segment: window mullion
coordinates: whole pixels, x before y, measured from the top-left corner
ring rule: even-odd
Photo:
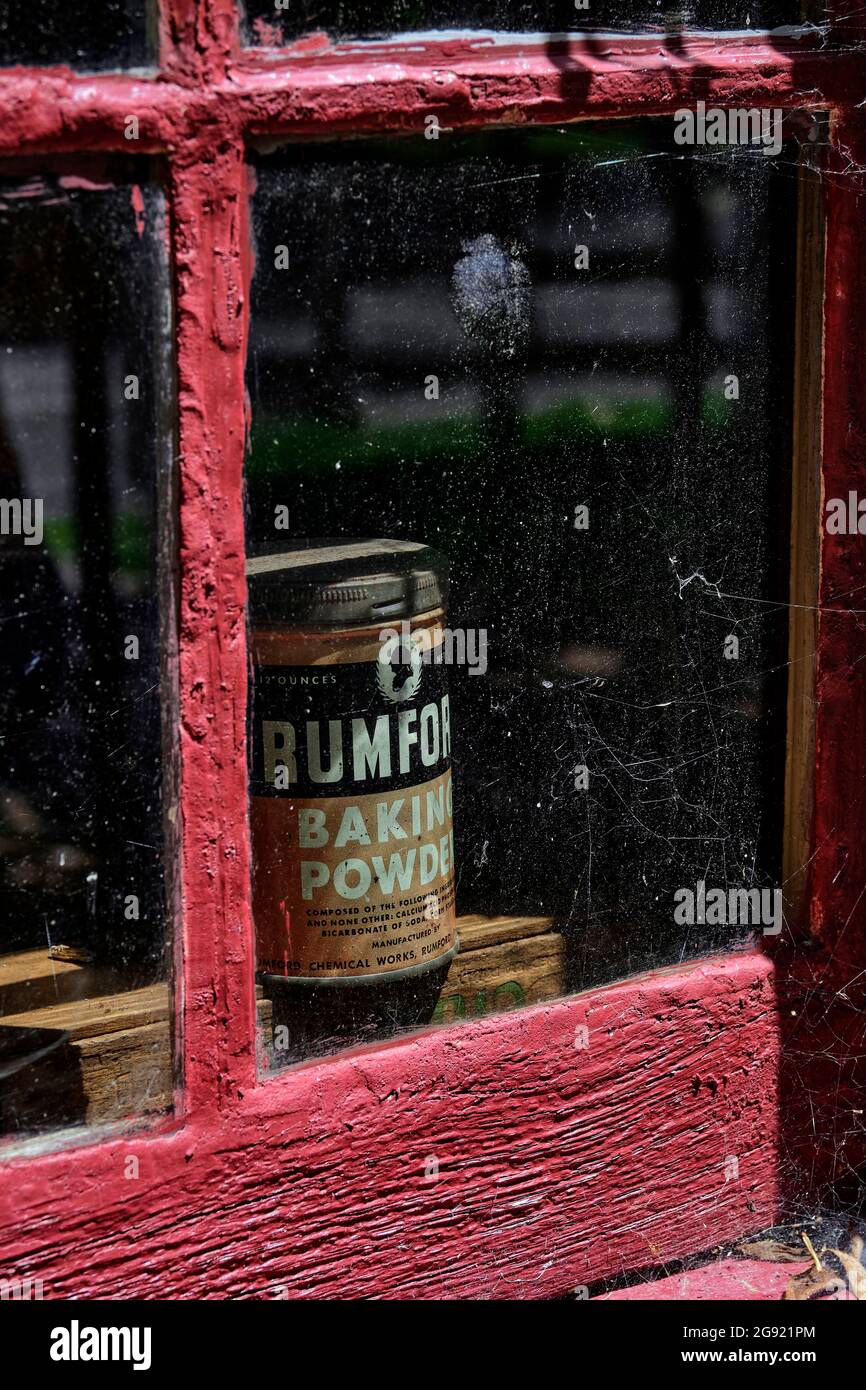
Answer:
[[[239,143],[216,155],[172,166],[172,184],[177,293],[180,459],[180,701],[183,919],[180,942],[182,997],[179,1003],[186,1107],[193,1110],[234,1095],[254,1079],[254,996],[250,922],[246,768],[244,741],[247,667],[244,610],[245,587],[242,489],[247,256],[246,171]]]

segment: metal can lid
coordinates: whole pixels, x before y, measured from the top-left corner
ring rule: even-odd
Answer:
[[[443,606],[447,592],[447,561],[441,553],[424,544],[406,540],[373,539],[367,540],[306,539],[274,544],[248,559],[246,568],[253,623],[290,622],[305,627],[365,626],[410,617]]]

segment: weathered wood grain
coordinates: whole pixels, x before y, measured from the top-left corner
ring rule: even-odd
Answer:
[[[459,917],[457,923],[461,953],[482,947],[487,947],[548,932],[553,928],[554,919],[546,916],[500,916],[476,914],[464,914]]]
[[[53,1064],[49,1078],[23,1073],[18,1088],[7,1087],[7,1105],[16,1110],[17,1129],[26,1129],[28,1123],[42,1131],[49,1124],[100,1123],[168,1109],[172,1101],[172,1064],[170,1048],[168,986],[163,983],[84,999],[77,996],[88,967],[68,966],[61,980],[74,976],[74,998],[1,1016],[0,1027],[46,1029],[69,1033],[71,1045]],[[451,966],[433,1021],[441,1024],[481,1016],[560,996],[564,989],[564,941],[549,930],[551,918],[473,916],[460,919],[460,951]],[[25,990],[23,996],[31,1006],[35,996],[25,988],[32,979],[38,997],[41,985],[54,985],[46,951],[30,951],[0,962],[0,986]],[[258,1000],[258,1025],[266,1048],[271,1030],[271,1003]],[[59,1063],[65,1058],[67,1075]]]
[[[481,946],[485,939],[483,928],[476,931],[467,943],[461,921],[460,926],[460,950],[452,963],[433,1016],[433,1023],[449,1023],[465,1018],[480,1017],[561,996],[565,990],[565,941],[559,933],[549,932],[514,938],[501,932],[497,923],[490,928],[490,937],[497,938],[496,944]]]
[[[2,1099],[5,1116],[13,1118],[16,1132],[43,1131],[65,1125],[96,1125],[168,1110],[173,1102],[174,1083],[170,1027],[168,986],[163,983],[93,999],[77,1000],[1,1018],[0,1026],[55,1031],[70,1036],[65,1048],[37,1068],[25,1070],[5,1083]],[[271,1006],[268,1000],[257,1000],[259,1027],[266,1033],[270,1028]]]
[[[44,1028],[67,1031],[77,1040],[127,1029],[133,1029],[168,1019],[169,1000],[167,984],[158,984],[95,998],[62,1003],[1,1017],[0,1026]]]
[[[12,1014],[46,1006],[123,989],[123,981],[118,971],[92,965],[84,966],[68,961],[50,959],[46,948],[22,951],[0,956],[0,1019]]]
[[[107,1141],[78,1155],[78,1181],[71,1187],[66,1154],[45,1155],[35,1175],[27,1161],[14,1162],[0,1191],[3,1273],[43,1277],[46,1297],[504,1297],[537,1298],[633,1268],[703,1250],[777,1219],[778,1037],[771,964],[753,952],[658,972],[561,1001],[402,1041],[325,1063],[304,1065],[248,1093],[233,1113],[191,1116],[183,1131]],[[139,1177],[124,1180],[128,1157],[139,1159]]]
[[[173,1097],[173,1079],[170,1040],[168,1022],[115,1030],[106,1035],[86,1036],[76,1046],[86,1099],[86,1108],[83,1119],[86,1124],[104,1123],[137,1115],[145,1115],[170,1109]]]
[[[598,1301],[779,1301],[796,1266],[752,1260],[727,1259],[659,1279],[611,1291],[597,1296]]]
[[[790,550],[790,597],[783,864],[786,920],[801,934],[806,929],[814,808],[816,670],[821,524],[821,481],[823,358],[823,309],[825,234],[824,202],[820,180],[804,149],[798,170],[797,291],[796,297],[793,414],[793,463]]]

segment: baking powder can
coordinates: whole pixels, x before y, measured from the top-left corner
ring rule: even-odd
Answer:
[[[248,559],[253,676],[249,728],[253,902],[259,980],[333,988],[390,982],[443,968],[456,951],[454,848],[451,766],[451,716],[445,657],[446,560],[433,548],[411,540],[299,540]]]

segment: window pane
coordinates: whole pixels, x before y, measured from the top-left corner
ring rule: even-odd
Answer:
[[[30,65],[60,64],[88,70],[115,69],[146,66],[154,59],[155,9],[150,0],[75,0],[30,0],[26,5],[19,0],[0,0],[0,63]]]
[[[7,1137],[68,1124],[97,1123],[167,1108],[171,1102],[163,796],[171,782],[161,770],[163,683],[157,574],[167,570],[169,499],[166,493],[170,443],[169,301],[163,195],[148,166],[113,161],[85,162],[39,174],[3,173],[0,188],[0,585],[2,712],[0,755],[0,1076],[0,1129]]]
[[[319,30],[341,39],[380,38],[402,33],[472,28],[548,33],[588,30],[613,30],[758,29],[800,24],[802,8],[797,0],[739,0],[725,5],[718,0],[693,0],[687,4],[665,3],[661,0],[591,0],[581,9],[571,0],[555,0],[546,6],[535,0],[447,0],[431,5],[422,0],[244,0],[246,16],[246,31],[249,42],[262,45],[279,44]]]
[[[752,927],[702,920],[699,885],[727,890],[778,888],[785,729],[786,598],[795,170],[790,147],[774,160],[752,148],[690,149],[673,143],[671,121],[291,148],[257,158],[253,211],[256,247],[249,377],[253,424],[247,466],[252,646],[257,665],[251,727],[254,890],[263,989],[272,995],[284,1058],[407,1025],[510,1007],[729,945]],[[459,955],[425,972],[424,942],[443,952],[450,880],[450,817],[426,799],[447,770],[446,725],[451,747]],[[379,656],[416,590],[409,644]],[[445,597],[437,557],[394,547],[409,540],[436,549],[451,573]],[[399,969],[402,961],[419,973],[366,985],[354,977]],[[678,918],[680,889],[693,893],[695,921]],[[293,548],[299,541],[321,550],[314,572]],[[416,634],[426,621],[445,660]]]

